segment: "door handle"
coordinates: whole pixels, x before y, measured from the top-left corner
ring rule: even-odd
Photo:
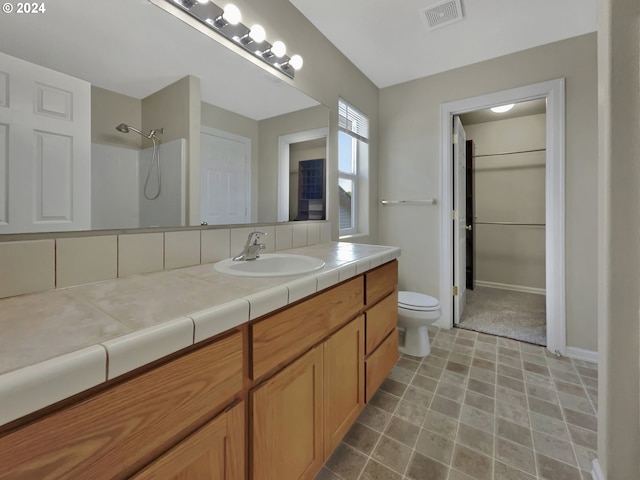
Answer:
[[[468,231],[472,231],[472,225],[467,225],[466,224],[465,229]]]
[[[206,226],[209,224],[205,221],[202,221],[200,225],[202,226]]]

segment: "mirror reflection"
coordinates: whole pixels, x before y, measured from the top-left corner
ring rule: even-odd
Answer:
[[[0,233],[125,228],[267,222],[325,218],[326,137],[288,144],[286,165],[279,138],[328,127],[328,109],[279,78],[147,1],[111,0],[80,10],[77,1],[59,0],[42,15],[0,16]],[[317,161],[312,175],[309,161]]]

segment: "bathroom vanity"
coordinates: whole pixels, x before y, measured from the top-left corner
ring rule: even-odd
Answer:
[[[356,264],[337,267],[347,277],[324,289],[316,276],[317,291],[201,341],[4,426],[0,438],[0,478],[132,478],[139,479],[176,478],[243,479],[313,479],[397,361],[397,251],[389,260],[378,255],[378,262],[360,259],[361,273]]]

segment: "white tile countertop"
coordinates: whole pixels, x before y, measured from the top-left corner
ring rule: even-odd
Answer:
[[[254,319],[399,257],[400,249],[396,247],[333,242],[289,250],[285,252],[317,257],[325,261],[325,267],[312,273],[287,277],[236,277],[216,273],[212,263],[166,271],[122,278],[68,288],[0,299],[0,426],[184,348]]]

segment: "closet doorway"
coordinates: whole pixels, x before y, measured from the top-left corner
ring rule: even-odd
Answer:
[[[459,181],[458,170],[454,171],[454,150],[452,146],[454,117],[467,113],[496,106],[538,99],[546,99],[545,128],[546,141],[545,162],[545,249],[544,254],[545,276],[546,345],[549,351],[564,355],[566,350],[565,245],[565,151],[565,81],[562,78],[449,102],[441,104],[440,113],[441,202],[440,207],[440,299],[443,313],[438,325],[449,329],[459,322],[465,306],[465,283],[461,282],[459,254],[462,250],[454,240],[454,232],[456,239],[465,234],[465,226],[459,219],[466,215],[466,210],[458,217],[456,208],[465,208],[465,202],[458,198],[454,203],[454,185]],[[463,295],[463,299],[457,299],[459,292]]]
[[[465,190],[466,216],[465,306],[458,321],[458,327],[546,346],[545,249],[545,174],[546,152],[546,99],[537,99],[490,109],[484,109],[459,115],[466,136],[466,186]]]

